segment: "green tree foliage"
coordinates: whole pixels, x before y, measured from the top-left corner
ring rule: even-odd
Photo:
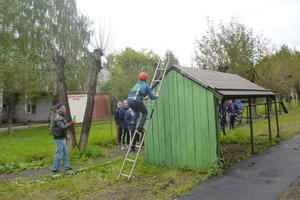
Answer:
[[[0,7],[1,11],[0,16],[1,21],[0,28],[0,36],[1,40],[0,51],[0,82],[4,96],[4,101],[7,106],[9,126],[11,124],[14,111],[16,104],[21,101],[30,101],[43,93],[48,92],[49,86],[49,70],[44,69],[47,64],[46,59],[38,53],[41,51],[41,36],[40,32],[42,28],[35,18],[37,14],[32,8],[35,4],[31,1],[0,1]],[[11,132],[11,125],[9,128],[9,132]],[[36,6],[40,6],[38,2]]]
[[[211,70],[234,73],[238,74],[254,82],[255,71],[253,70],[253,66],[263,58],[267,53],[267,47],[268,41],[261,36],[254,35],[252,31],[245,26],[233,18],[228,25],[221,22],[216,27],[215,23],[208,20],[208,29],[205,35],[200,40],[196,40],[196,47],[194,60],[199,67],[205,66]]]
[[[152,52],[146,52],[148,51],[140,52],[136,51],[130,48],[126,48],[123,52],[109,58],[109,60],[112,60],[112,67],[111,71],[112,75],[110,80],[108,82],[102,89],[106,91],[110,92],[113,98],[119,100],[123,100],[127,99],[127,96],[130,90],[137,81],[137,75],[141,72],[145,72],[149,74],[149,80],[151,80],[153,73],[159,59],[157,55]]]
[[[290,92],[294,91],[300,94],[300,56],[299,52],[291,49],[287,46],[283,45],[276,53],[265,57],[256,67],[256,71],[258,75],[258,82],[265,87],[271,89],[277,93],[281,97],[286,97],[289,103]]]
[[[267,56],[257,65],[256,70],[258,74],[258,79],[260,83],[266,87],[271,89],[280,95],[283,96],[287,93],[286,92],[290,90],[292,86],[292,76],[291,72],[292,56],[292,51],[286,46],[282,46],[280,50],[275,53],[275,54]]]
[[[84,89],[83,81],[74,82],[73,80],[82,80],[82,72],[89,69],[85,63],[86,59],[87,46],[90,36],[89,26],[90,24],[86,17],[80,15],[77,11],[75,0],[13,0],[11,1],[0,1],[0,37],[1,41],[0,48],[0,84],[3,89],[4,99],[8,104],[10,113],[14,110],[9,108],[21,100],[30,101],[33,99],[45,94],[52,95],[57,88],[55,79],[53,75],[54,69],[54,64],[58,57],[63,57],[66,68],[70,75],[68,81],[72,83],[72,88],[77,89]]]
[[[180,65],[180,64],[177,58],[174,53],[170,50],[167,50],[164,57],[163,62],[163,64],[167,64],[168,60],[169,60],[168,66],[166,67],[170,67],[176,65]]]

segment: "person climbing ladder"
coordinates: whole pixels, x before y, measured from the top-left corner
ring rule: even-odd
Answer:
[[[129,108],[133,109],[137,114],[141,112],[141,118],[138,127],[138,132],[140,133],[144,133],[144,126],[147,116],[148,112],[147,109],[144,104],[143,100],[147,98],[147,96],[152,100],[154,100],[158,98],[160,94],[154,95],[153,95],[150,87],[148,83],[147,82],[148,74],[143,72],[141,72],[138,76],[139,81],[136,83],[129,93],[127,101],[128,101]]]

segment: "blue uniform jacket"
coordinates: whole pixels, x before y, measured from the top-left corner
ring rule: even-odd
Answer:
[[[131,90],[129,95],[128,96],[128,101],[137,100],[137,101],[141,101],[145,98],[143,97],[150,96],[148,97],[152,100],[157,99],[157,97],[153,95],[150,87],[148,83],[145,81],[140,80],[140,81],[137,82]]]

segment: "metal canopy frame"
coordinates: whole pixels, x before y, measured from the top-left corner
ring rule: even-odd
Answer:
[[[279,124],[278,115],[277,104],[275,95],[261,96],[240,96],[236,95],[238,96],[223,96],[221,105],[223,107],[225,100],[232,99],[246,98],[248,99],[249,109],[248,113],[250,121],[250,131],[251,149],[251,153],[254,154],[255,152],[254,137],[253,124],[252,109],[252,105],[251,100],[257,98],[266,98],[266,107],[268,123],[269,137],[269,141],[273,140],[272,139],[271,125],[270,114],[270,107],[269,109],[270,99],[272,104],[274,101],[275,112],[276,124],[276,130],[277,132],[276,137],[280,138]],[[225,126],[225,124],[224,123],[222,130],[224,135],[226,135]],[[225,111],[222,111],[222,114],[224,118],[225,116]],[[273,98],[273,102],[272,101]]]

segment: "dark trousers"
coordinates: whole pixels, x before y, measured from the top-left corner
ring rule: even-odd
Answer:
[[[129,145],[130,141],[130,137],[131,139],[129,132],[130,131],[126,128],[124,128],[123,131],[123,145],[125,142],[125,138],[127,138],[127,145]]]
[[[234,129],[235,118],[235,116],[236,118],[235,113],[229,113],[229,127],[230,129]]]
[[[141,142],[141,140],[143,136],[143,134],[140,134],[136,133],[134,138],[132,140],[131,150],[135,150],[135,147],[137,142]],[[130,138],[132,138],[134,134],[135,129],[132,129],[130,130],[129,131],[130,136],[131,134]],[[144,143],[141,145],[144,146]]]
[[[124,143],[124,139],[123,141],[122,141],[123,129],[122,129],[120,125],[117,127],[117,132],[118,142],[118,146],[122,146],[120,145],[123,144]],[[121,140],[122,142],[121,144]]]
[[[148,113],[148,111],[143,102],[144,101],[138,101],[132,100],[134,101],[129,101],[128,103],[130,108],[133,109],[136,113],[137,114],[141,113],[141,117],[139,125],[139,127],[144,127],[144,125],[146,121]]]
[[[131,135],[130,139],[132,140],[131,149],[132,150],[136,149],[135,148],[136,142],[139,141],[139,134],[136,133],[134,138],[133,139],[134,131],[136,129],[131,129],[129,132],[130,136]]]
[[[127,145],[129,145],[130,141],[130,136],[129,132],[127,128],[121,128],[119,125],[118,130],[118,145],[121,146],[125,144],[125,138],[127,138]]]

